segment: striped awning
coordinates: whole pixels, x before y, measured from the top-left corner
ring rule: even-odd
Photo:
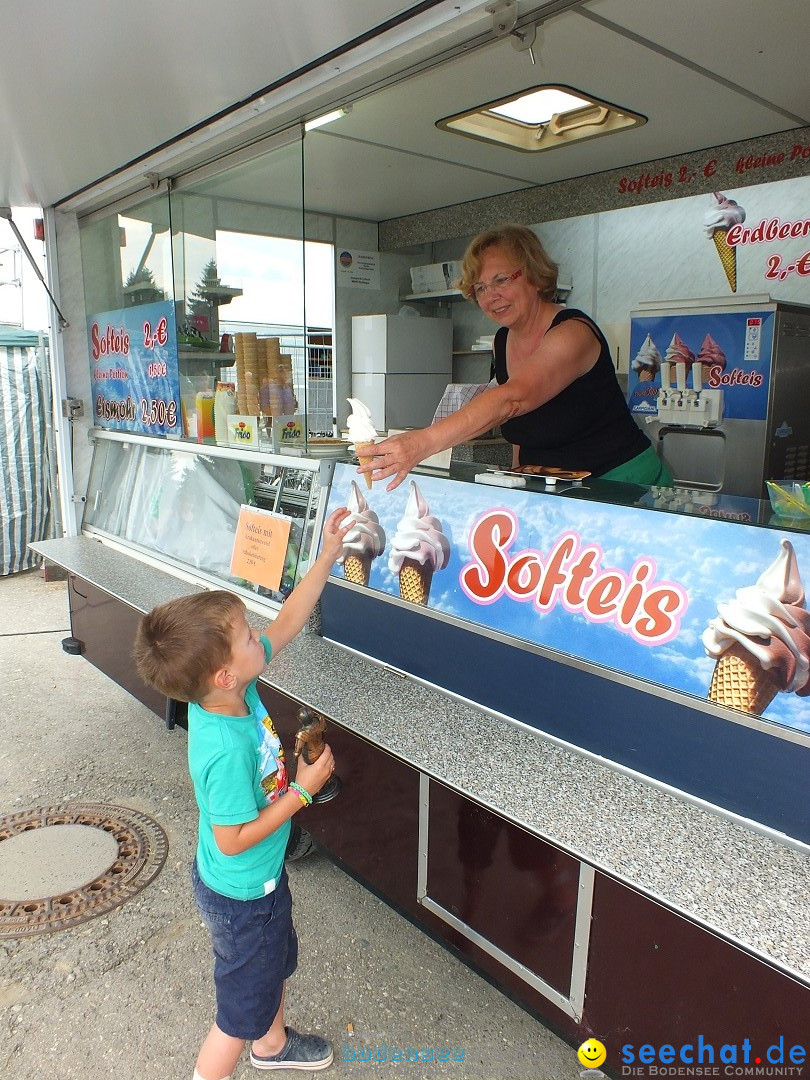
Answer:
[[[47,435],[50,395],[44,353],[31,346],[0,345],[0,505],[0,575],[8,575],[37,565],[40,557],[28,549],[29,543],[49,538],[51,534],[51,503]]]

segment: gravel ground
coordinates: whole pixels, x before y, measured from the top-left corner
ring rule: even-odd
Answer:
[[[198,1047],[212,1020],[213,991],[208,940],[194,909],[188,873],[197,821],[185,764],[185,732],[166,732],[161,720],[80,657],[65,655],[59,643],[69,631],[66,583],[45,581],[37,570],[0,579],[0,816],[51,804],[82,800],[133,808],[157,820],[169,838],[168,860],[154,881],[119,908],[63,931],[0,942],[0,1077],[9,1080],[190,1080]],[[302,960],[288,988],[287,1022],[322,1033],[335,1044],[335,1063],[327,1075],[355,1078],[405,1076],[413,1080],[446,1077],[468,1080],[574,1080],[580,1069],[574,1050],[318,853],[289,867]],[[463,1051],[463,1061],[391,1061],[394,1048],[444,1049]],[[233,1080],[260,1075],[243,1055]],[[362,1052],[381,1058],[385,1047],[386,1060],[356,1060]]]

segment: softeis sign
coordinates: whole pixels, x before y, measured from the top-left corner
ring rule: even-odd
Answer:
[[[466,595],[476,604],[491,604],[505,598],[516,603],[531,603],[539,613],[551,611],[558,603],[570,613],[579,614],[591,623],[610,623],[642,644],[655,645],[669,641],[679,633],[681,616],[689,604],[686,590],[675,582],[656,582],[654,559],[643,556],[637,559],[629,572],[602,566],[603,553],[598,545],[584,542],[577,533],[569,532],[560,536],[547,554],[531,548],[513,551],[518,538],[518,518],[509,509],[499,508],[487,512],[473,524],[468,541],[471,559],[461,570],[459,580]]]

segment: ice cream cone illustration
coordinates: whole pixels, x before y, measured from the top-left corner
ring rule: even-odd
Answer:
[[[632,369],[638,373],[638,382],[653,382],[661,364],[661,354],[648,333],[631,365]]]
[[[704,216],[704,229],[713,241],[731,291],[736,293],[737,285],[737,271],[736,248],[728,243],[728,232],[733,225],[742,223],[746,218],[745,210],[736,202],[715,191],[712,196],[716,201]]]
[[[727,241],[727,229],[716,228],[711,236],[732,292],[736,292],[737,286],[737,271],[736,248],[729,245]]]
[[[710,621],[701,638],[707,653],[716,660],[708,696],[708,700],[761,716],[778,692],[794,692],[801,696],[810,695],[810,615],[805,606],[805,596],[792,543],[783,538],[779,556],[763,573],[754,585],[737,590],[735,599],[718,605],[718,616]]]
[[[367,554],[358,555],[350,554],[345,557],[344,565],[344,579],[358,585],[367,586],[369,581],[372,558],[372,556]]]
[[[710,334],[706,334],[700,350],[692,367],[693,385],[696,390],[701,389],[705,371],[711,371],[712,368],[718,368],[722,371],[726,369],[727,361],[725,353],[714,340]]]
[[[411,481],[408,502],[391,543],[389,558],[389,570],[399,578],[400,598],[424,606],[428,603],[433,573],[446,567],[449,560],[450,549],[448,540],[442,530],[442,524],[435,516],[430,514],[428,506],[415,482]]]
[[[709,700],[757,715],[762,715],[780,689],[779,681],[769,670],[762,668],[758,661],[740,645],[734,644],[718,659],[714,670],[708,695]]]
[[[676,331],[666,351],[662,368],[662,385],[669,385],[669,374],[673,365],[676,375],[676,385],[679,390],[685,390],[687,376],[695,358],[693,352],[685,343]],[[666,380],[664,383],[664,371],[666,371]]]
[[[343,553],[337,562],[343,565],[344,579],[358,585],[368,586],[372,562],[384,552],[386,540],[385,533],[375,512],[370,509],[366,500],[359,490],[357,483],[352,480],[350,496],[347,501],[348,516],[343,520],[344,525],[351,519],[353,526],[344,538]]]
[[[352,411],[347,420],[347,427],[350,440],[354,443],[355,451],[361,465],[373,460],[375,444],[379,436],[371,421],[371,413],[367,406],[358,399],[348,398]],[[368,490],[372,488],[373,481],[371,473],[363,474]]]
[[[399,572],[399,585],[401,598],[423,606],[427,604],[433,575],[433,567],[429,565],[421,565],[415,560],[405,557]]]

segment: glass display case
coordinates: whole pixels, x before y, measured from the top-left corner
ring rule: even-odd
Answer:
[[[232,589],[251,599],[278,606],[305,572],[316,549],[333,463],[258,452],[246,453],[214,446],[203,449],[195,445],[97,430],[82,531],[117,542],[151,560],[215,586]],[[233,575],[230,570],[239,513],[243,506],[262,508],[291,521],[279,590],[273,590]]]

